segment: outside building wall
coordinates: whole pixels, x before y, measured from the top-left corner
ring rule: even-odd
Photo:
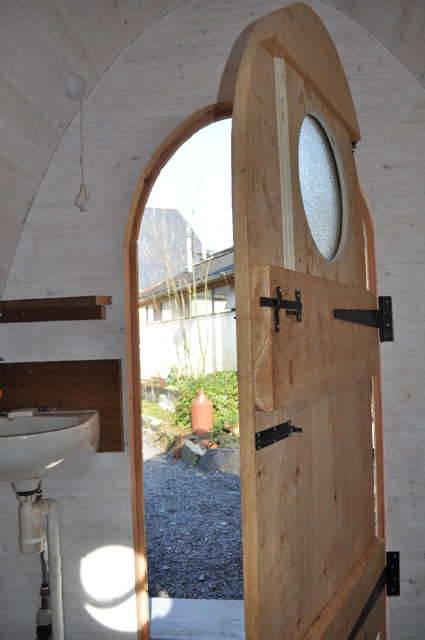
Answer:
[[[236,323],[232,312],[174,321],[151,323],[146,323],[146,311],[143,307],[138,313],[141,320],[141,342],[140,346],[141,366],[141,376],[143,380],[153,377],[167,378],[173,368],[188,375],[200,375],[218,371],[237,369],[236,354]]]
[[[72,204],[79,185],[78,119],[71,125],[58,148],[29,213],[3,297],[9,298],[102,294],[114,297],[106,321],[0,326],[1,357],[8,361],[121,358],[125,377],[123,270],[122,245],[132,192],[143,168],[164,137],[195,110],[216,101],[229,51],[242,29],[256,18],[285,4],[277,0],[191,0],[147,30],[109,69],[86,102],[86,129],[87,179],[92,195],[87,214],[79,214]],[[422,640],[425,627],[425,595],[424,552],[425,506],[423,424],[425,405],[425,266],[424,255],[425,91],[385,48],[357,24],[318,1],[311,2],[329,28],[347,70],[364,139],[356,153],[363,186],[371,205],[376,231],[379,286],[381,292],[394,297],[396,343],[383,346],[383,363],[388,531],[388,546],[402,552],[402,598],[391,601],[392,640]],[[128,459],[126,454],[100,454],[53,472],[45,485],[49,496],[59,498],[63,514],[66,618],[70,637],[79,640],[134,637],[134,610],[130,594],[117,594],[129,607],[123,631],[122,622],[109,598],[85,591],[80,574],[81,563],[92,550],[107,545],[130,546],[131,530]],[[1,528],[0,640],[16,640],[27,637],[34,624],[39,584],[38,559],[18,554],[16,500],[9,486],[0,485]],[[103,605],[104,624],[97,622],[89,606]]]

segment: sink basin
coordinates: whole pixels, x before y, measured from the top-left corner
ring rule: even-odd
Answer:
[[[71,455],[81,451],[97,451],[99,444],[100,429],[98,412],[94,411],[54,412],[38,412],[34,416],[9,418],[0,416],[0,481],[6,481],[13,482],[40,478],[46,474],[48,470],[56,466]]]

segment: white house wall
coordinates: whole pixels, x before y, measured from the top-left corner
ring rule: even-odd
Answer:
[[[236,340],[236,324],[233,312],[165,322],[141,323],[140,359],[142,380],[154,377],[166,378],[174,366],[181,372],[197,375],[206,374],[216,371],[231,370],[235,371],[237,367]],[[145,315],[146,310],[142,308],[139,315]]]
[[[12,298],[61,295],[108,294],[114,298],[105,321],[0,326],[0,356],[7,361],[79,359],[84,358],[121,358],[125,367],[122,245],[132,191],[145,164],[163,139],[188,115],[217,99],[222,72],[233,43],[243,28],[257,17],[285,4],[278,0],[190,0],[145,31],[106,72],[86,104],[87,179],[92,196],[87,214],[81,214],[72,206],[78,187],[78,119],[72,123],[60,144],[28,215],[3,297]],[[389,547],[402,552],[402,598],[391,601],[391,638],[398,640],[422,640],[425,627],[425,584],[424,561],[425,497],[423,436],[425,400],[425,220],[424,216],[425,134],[425,94],[422,86],[364,29],[319,1],[311,3],[326,22],[341,54],[353,91],[363,137],[356,155],[365,192],[371,204],[376,229],[380,292],[394,296],[396,343],[383,346],[386,469]],[[70,463],[63,471],[56,470],[46,484],[49,495],[60,499],[63,514],[66,620],[72,639],[134,638],[134,632],[117,630],[119,615],[104,627],[87,609],[87,598],[80,577],[81,562],[94,548],[110,545],[130,546],[131,530],[128,460],[126,454],[98,454],[89,461]],[[0,550],[0,639],[9,640],[27,637],[34,624],[39,583],[37,558],[20,556],[17,550],[16,505],[11,489],[3,484],[0,488],[1,539]],[[104,610],[113,607],[107,600]]]

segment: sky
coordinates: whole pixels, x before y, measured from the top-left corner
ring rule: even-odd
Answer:
[[[163,169],[155,183],[146,206],[178,209],[186,220],[191,223],[194,230],[200,239],[204,248],[216,251],[233,246],[231,191],[231,118],[212,124],[200,130],[178,149]]]

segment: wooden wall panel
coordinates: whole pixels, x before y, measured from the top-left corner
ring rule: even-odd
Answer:
[[[75,3],[66,1],[21,3],[11,0],[0,5],[0,56],[2,63],[0,70],[0,112],[1,132],[0,177],[1,223],[0,246],[0,296],[3,290],[27,213],[42,181],[49,163],[68,125],[78,110],[79,103],[66,98],[63,88],[66,76],[71,73],[79,73],[87,80],[88,88],[87,94],[122,50],[148,26],[181,4],[183,0],[146,0],[142,3],[129,0]],[[78,163],[78,152],[74,159]]]
[[[343,12],[361,25],[385,45],[416,78],[420,84],[425,85],[425,40],[423,36],[423,29],[425,5],[422,0],[373,0],[373,2],[366,2],[362,0],[324,0],[330,5]]]
[[[50,159],[79,104],[65,98],[63,90],[64,79],[69,72],[78,72],[87,78],[89,89],[93,87],[116,57],[145,29],[159,18],[188,3],[184,0],[110,0],[79,2],[60,0],[53,2],[21,2],[10,0],[0,4],[1,39],[0,54],[2,65],[0,72],[1,120],[5,125],[1,129],[0,184],[1,188],[0,293],[7,277],[26,214],[41,182]],[[371,3],[360,0],[324,0],[330,5],[349,15],[388,46],[415,75],[419,82],[424,84],[424,41],[421,28],[425,7],[419,0],[375,0]],[[241,13],[241,23],[246,18],[252,21],[258,14],[255,2],[233,2],[233,6]],[[206,30],[216,19],[214,11],[221,5],[210,0],[208,9],[202,8]],[[270,11],[284,4],[280,2],[274,4]],[[224,5],[227,21],[229,9]],[[58,63],[52,66],[52,57]]]
[[[229,96],[237,60],[226,60],[241,31],[258,17],[283,6],[283,0],[192,0],[185,2],[165,0],[142,4],[148,15],[182,5],[147,30],[110,67],[86,102],[86,127],[87,180],[91,193],[88,214],[81,215],[72,204],[78,187],[78,117],[73,122],[60,143],[27,217],[3,297],[16,298],[101,294],[113,296],[114,303],[103,323],[88,322],[0,325],[0,356],[9,362],[121,358],[125,380],[125,363],[122,242],[133,190],[151,156],[175,127],[197,110]],[[425,408],[425,341],[423,237],[424,233],[425,105],[423,88],[381,43],[389,32],[399,48],[408,48],[410,40],[396,38],[400,29],[417,27],[417,38],[424,43],[420,19],[411,20],[412,10],[425,9],[420,2],[399,1],[405,19],[394,18],[393,8],[399,0],[391,0],[390,9],[380,13],[387,0],[365,3],[360,0],[311,0],[335,41],[345,67],[359,117],[362,139],[355,154],[362,184],[371,206],[376,238],[379,292],[394,296],[396,343],[383,345],[384,417],[389,546],[402,551],[402,596],[391,600],[391,640],[422,639],[425,622],[425,579],[423,570],[425,514],[424,468],[422,450]],[[2,632],[25,637],[24,625],[32,628],[36,607],[31,599],[39,587],[39,565],[16,554],[16,507],[8,485],[0,487],[2,525],[9,533],[2,536],[2,546],[13,560],[0,574]],[[34,120],[29,109],[1,91],[5,85],[0,82],[1,116],[8,125],[0,128],[2,154],[8,157],[11,150],[23,149],[16,161],[31,169],[40,159],[40,144],[56,145],[40,116]],[[99,479],[89,514],[104,531],[104,543],[131,544],[131,523],[113,510],[105,516],[99,498],[111,499],[104,478],[110,478],[113,465],[120,466],[114,477],[124,478],[129,462],[123,454],[113,454],[106,464],[106,456],[97,456],[93,476]],[[6,170],[2,184],[9,203],[1,212],[0,279],[6,277],[5,266],[14,250],[10,243],[19,231],[14,214],[16,204],[34,193],[33,185],[14,196],[13,172]],[[96,624],[85,610],[78,574],[66,597],[68,627],[87,640],[101,640],[106,629]],[[110,45],[110,38],[91,40],[92,27],[100,24],[89,10],[94,4],[97,11],[109,10],[113,3],[66,3],[76,18],[76,31],[83,24],[92,51]],[[88,549],[82,544],[88,532],[82,517],[79,523],[80,541],[74,533],[70,566],[76,567]],[[71,468],[65,484],[56,476],[52,487],[74,496],[79,478]],[[59,3],[38,3],[33,20],[49,22],[47,13]],[[5,598],[18,568],[25,581],[25,590],[19,582],[19,603],[14,593]],[[74,58],[85,62],[84,74],[91,64],[78,37]],[[54,105],[62,89],[62,65],[57,65],[56,89],[51,99]],[[344,15],[355,6],[362,10],[354,16],[366,25],[367,31]],[[17,2],[3,3],[1,10],[16,11]],[[364,22],[363,14],[373,12],[376,22]],[[62,49],[63,39],[44,41]],[[1,32],[10,28],[2,12]],[[108,638],[123,635],[108,628]],[[418,51],[417,63],[424,64],[425,57]],[[68,122],[70,112],[61,115],[60,122]],[[380,28],[379,42],[370,34]],[[131,490],[121,488],[120,501]],[[40,48],[28,46],[31,57]],[[137,2],[114,3],[121,8]],[[10,50],[4,52],[3,62],[10,59]],[[35,22],[29,25],[37,38]],[[44,163],[35,177],[44,173]],[[10,509],[6,518],[4,504]]]
[[[100,452],[122,451],[124,446],[123,437],[121,386],[121,371],[120,360],[87,360],[85,361],[14,363],[0,363],[0,388],[3,392],[0,401],[0,411],[6,411],[18,408],[31,407],[67,410],[94,409],[99,411],[101,431]]]

